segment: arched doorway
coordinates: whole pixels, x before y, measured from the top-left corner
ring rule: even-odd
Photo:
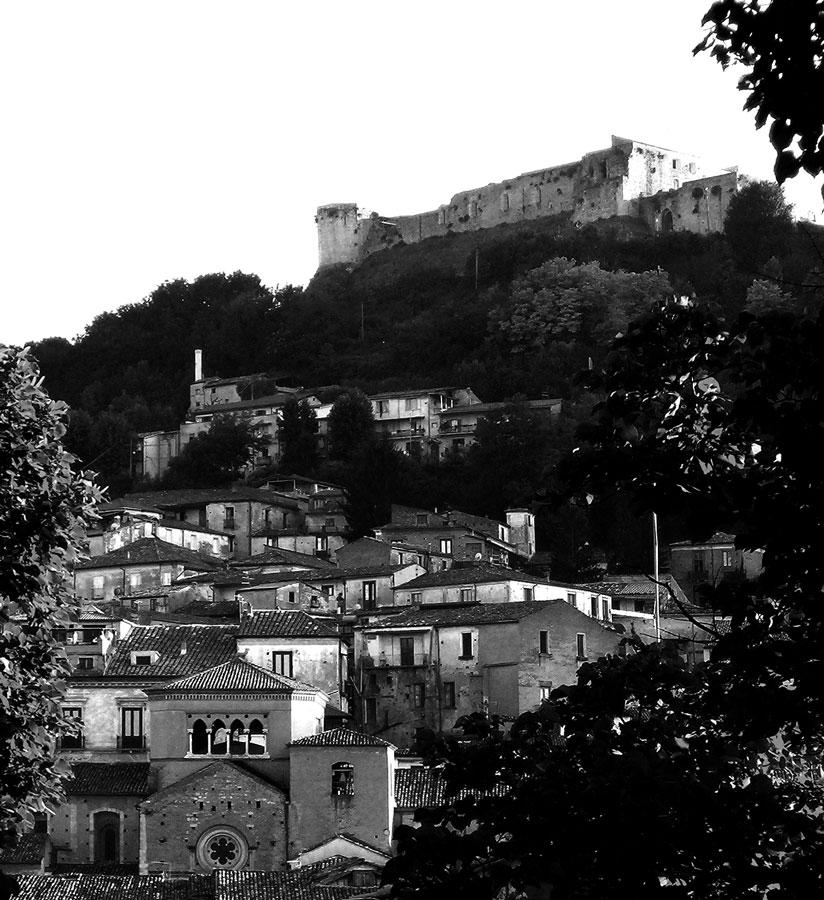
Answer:
[[[673,232],[673,217],[671,209],[664,209],[661,216],[661,232]]]
[[[94,863],[115,864],[120,862],[120,814],[110,811],[94,813]]]

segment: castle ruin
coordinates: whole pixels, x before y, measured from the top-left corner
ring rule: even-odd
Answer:
[[[456,194],[449,203],[429,212],[397,217],[386,217],[362,211],[353,203],[324,205],[317,209],[319,267],[341,263],[356,266],[373,253],[403,243],[415,243],[428,238],[569,213],[573,224],[582,225],[599,219],[626,216],[643,220],[653,234],[671,231],[687,231],[700,234],[721,232],[730,199],[738,189],[739,178],[737,168],[709,169],[695,156],[614,136],[610,148],[585,154],[579,161],[526,173],[509,180]]]

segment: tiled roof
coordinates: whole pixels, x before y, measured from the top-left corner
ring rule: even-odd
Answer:
[[[336,637],[338,633],[324,623],[319,622],[302,610],[274,610],[254,613],[251,617],[241,620],[238,638],[259,636],[276,637]]]
[[[146,688],[147,692],[173,692],[272,691],[280,692],[300,690],[317,691],[310,685],[257,666],[235,656],[234,658],[222,664],[180,679],[152,688]]]
[[[484,603],[475,603],[425,606],[406,610],[397,614],[388,615],[380,620],[360,627],[366,631],[410,627],[450,626],[496,624],[516,622],[525,617],[554,605],[565,604],[564,600],[553,599],[541,601],[522,601],[490,604]]]
[[[399,586],[397,590],[417,590],[422,588],[448,586],[466,584],[493,583],[507,581],[514,581],[547,584],[546,579],[505,567],[488,564],[479,564],[468,566],[454,566],[448,569],[433,573],[424,574]]]
[[[734,545],[736,539],[736,535],[722,532],[715,532],[708,540],[692,542],[688,541],[680,541],[670,544],[671,549],[672,547],[680,549],[687,548],[699,548],[703,546],[712,545],[729,544]]]
[[[186,875],[172,878],[162,875],[82,874],[65,875],[16,875],[20,888],[16,900],[115,900],[216,900],[213,875]],[[229,900],[229,895],[224,895],[219,900]]]
[[[233,560],[230,564],[230,568],[250,568],[259,566],[283,564],[288,565],[298,565],[308,568],[320,569],[333,567],[332,563],[325,559],[313,555],[276,547],[268,548],[256,555],[240,560]]]
[[[163,527],[175,530],[183,530],[223,537],[227,537],[227,532],[202,526],[188,521],[184,521],[177,519],[161,518],[163,519],[157,520],[152,524],[158,527]]]
[[[97,763],[83,762],[72,765],[73,778],[66,789],[69,794],[77,794],[146,796],[149,792],[148,783],[149,763]]]
[[[95,605],[86,605],[81,608],[80,612],[76,617],[76,621],[81,622],[91,622],[110,621],[120,616],[114,616],[110,613],[105,612]]]
[[[508,402],[494,402],[455,406],[436,413],[441,417],[446,418],[469,414],[477,414],[489,412],[497,412],[513,405],[530,410],[540,411],[545,410],[551,412],[563,403],[562,398],[521,401],[516,403]]]
[[[363,886],[348,886],[328,885],[316,883],[329,875],[325,869],[318,870],[311,865],[301,869],[280,872],[216,870],[215,875],[216,889],[215,900],[234,900],[241,897],[245,900],[342,900],[368,894],[370,889]]]
[[[152,680],[173,678],[193,674],[227,661],[236,656],[237,625],[179,625],[173,626],[158,625],[154,626],[134,626],[128,635],[117,642],[105,669],[105,675],[145,677]],[[131,652],[144,654],[156,650],[159,659],[152,665],[131,665]]]
[[[356,746],[392,747],[393,745],[383,739],[341,727],[310,736],[291,742],[290,747],[323,747]]]
[[[397,808],[412,809],[423,807],[438,807],[447,803],[446,786],[439,770],[416,766],[408,768],[397,768],[395,774],[395,800]],[[506,790],[504,785],[484,794],[494,796],[505,796]],[[469,796],[480,796],[481,792],[461,790],[453,799]]]
[[[655,596],[656,582],[645,575],[635,576],[618,576],[614,580],[587,584],[580,586],[586,589],[608,594],[614,597],[645,598],[653,600]],[[686,608],[696,610],[700,609],[689,601],[680,586],[672,575],[666,573],[660,575],[659,581],[663,584],[660,588],[660,598],[662,605],[662,609],[671,609],[674,613],[679,611],[678,605],[673,602],[667,588],[671,588],[681,604]]]
[[[199,553],[156,538],[143,538],[123,547],[81,563],[76,567],[80,570],[160,563],[181,562],[188,568],[203,570],[222,569],[222,559]]]
[[[269,505],[288,506],[297,505],[296,501],[275,492],[257,488],[245,487],[241,488],[222,488],[169,490],[127,494],[117,502],[128,505],[134,503],[153,506],[162,509],[169,509],[204,506],[213,503],[230,503],[244,501],[258,502]]]
[[[430,394],[438,394],[447,393],[451,391],[459,390],[459,386],[444,386],[439,387],[391,391],[387,391],[369,395],[369,399],[373,400],[378,399],[384,399],[412,397],[420,397]]]
[[[47,834],[30,832],[19,837],[14,847],[0,847],[0,867],[7,865],[38,865],[43,858]]]

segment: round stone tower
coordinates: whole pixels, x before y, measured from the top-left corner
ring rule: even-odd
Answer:
[[[359,262],[360,248],[359,235],[360,229],[357,204],[331,204],[318,207],[316,218],[318,231],[319,267],[340,263],[355,264]]]

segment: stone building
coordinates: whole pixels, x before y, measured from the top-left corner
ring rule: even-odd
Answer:
[[[337,264],[356,266],[370,255],[401,243],[412,244],[428,238],[561,215],[579,225],[605,218],[628,216],[643,220],[652,232],[685,231],[704,233],[721,232],[729,201],[739,188],[736,168],[707,167],[700,157],[613,135],[610,147],[585,154],[579,161],[538,170],[454,195],[448,203],[425,213],[388,217],[360,210],[355,203],[323,205],[316,213],[320,267]]]

